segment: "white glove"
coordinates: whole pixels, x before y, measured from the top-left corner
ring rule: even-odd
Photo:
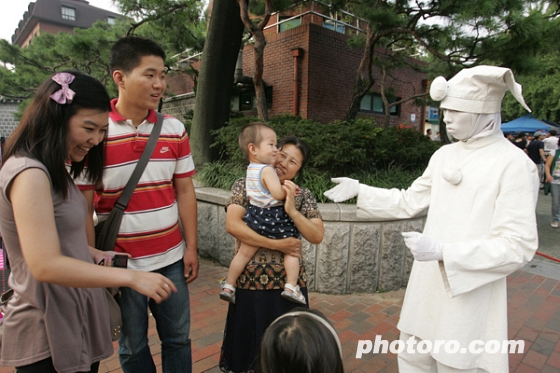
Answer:
[[[426,235],[416,232],[402,232],[402,236],[404,237],[405,244],[410,250],[415,259],[419,261],[426,261],[443,260],[443,244],[440,242]]]
[[[359,193],[359,181],[357,180],[345,177],[339,178],[332,178],[331,181],[335,183],[340,184],[328,190],[323,195],[335,202],[342,202],[357,196]]]

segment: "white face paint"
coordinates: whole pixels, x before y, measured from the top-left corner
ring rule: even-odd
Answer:
[[[444,117],[444,121],[446,125],[446,129],[448,133],[452,135],[455,139],[460,140],[465,140],[469,138],[472,134],[474,125],[473,120],[474,114],[470,113],[444,109],[443,111]]]
[[[444,109],[443,111],[447,132],[456,139],[462,141],[466,141],[470,139],[474,139],[501,134],[502,133],[500,128],[501,124],[501,117],[500,113],[486,114],[477,114]]]

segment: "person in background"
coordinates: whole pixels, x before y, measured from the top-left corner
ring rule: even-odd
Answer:
[[[160,274],[109,267],[115,252],[102,252],[88,245],[85,228],[87,211],[84,199],[71,179],[80,174],[87,163],[86,178],[93,183],[101,182],[103,167],[103,149],[101,144],[106,134],[110,101],[105,88],[96,79],[77,71],[64,71],[55,74],[41,84],[17,127],[6,143],[4,164],[0,172],[0,226],[11,266],[10,285],[14,292],[6,307],[1,355],[2,365],[15,366],[20,373],[97,372],[101,360],[110,356],[113,352],[105,287],[129,287],[158,303],[164,302],[176,288],[172,282]],[[103,260],[106,266],[96,265]],[[70,173],[65,167],[70,163]]]
[[[543,138],[544,148],[544,152],[547,158],[549,154],[554,154],[556,149],[558,149],[558,141],[557,132],[555,129],[551,129],[548,134],[547,133],[544,139]]]
[[[431,140],[432,140],[432,131],[431,129],[427,129],[426,132],[426,137]]]
[[[550,153],[547,158],[545,166],[546,182],[550,184],[550,190],[552,198],[551,205],[551,227],[558,228],[560,220],[560,153],[560,149],[557,149]],[[557,140],[557,145],[560,145],[560,139]]]
[[[148,343],[149,309],[155,320],[162,351],[162,367],[164,373],[192,372],[190,329],[190,317],[188,284],[197,278],[199,265],[197,253],[197,202],[192,177],[195,173],[188,136],[183,123],[173,117],[165,116],[157,144],[125,211],[116,242],[115,251],[130,254],[128,268],[162,274],[172,280],[178,290],[167,302],[160,304],[132,289],[122,287],[119,302],[123,317],[122,334],[119,340],[119,357],[124,373],[155,373],[156,369]],[[80,181],[80,187],[90,210],[87,228],[89,241],[92,246],[96,240],[92,217],[95,209],[100,221],[106,219],[123,190],[140,158],[157,120],[156,110],[166,87],[166,55],[160,45],[150,39],[134,36],[125,36],[116,41],[110,52],[110,64],[113,80],[118,89],[118,98],[111,101],[102,186]],[[94,209],[94,193],[97,197]]]
[[[543,140],[545,136],[543,132],[538,131],[534,133],[534,140],[529,143],[526,148],[526,152],[531,160],[534,162],[537,167],[539,176],[541,190],[544,186],[544,164],[546,161],[546,156],[544,150],[544,144]]]
[[[519,132],[513,142],[513,144],[523,151],[525,151],[527,145],[527,141],[526,136],[524,132]]]
[[[480,65],[462,70],[448,81],[443,77],[434,78],[430,88],[430,97],[436,101],[441,101],[447,132],[460,141],[442,147],[433,154],[424,173],[406,190],[375,188],[349,178],[336,178],[332,180],[340,184],[324,194],[333,201],[340,202],[357,196],[357,217],[386,220],[407,219],[428,211],[423,232],[403,232],[404,242],[413,255],[414,260],[398,324],[402,342],[415,346],[424,341],[434,347],[438,341],[457,341],[459,346],[467,346],[474,341],[508,341],[506,277],[531,260],[539,246],[535,211],[538,197],[538,175],[534,163],[510,144],[501,131],[501,102],[507,89],[525,109],[530,111],[523,98],[520,85],[516,83],[510,68]],[[480,373],[508,372],[508,352],[490,353],[486,351],[458,353],[442,350],[423,353],[418,349],[406,349],[398,355],[399,372]]]
[[[322,313],[312,310],[297,310],[285,314],[279,317],[269,326],[264,334],[259,351],[259,373],[281,373],[288,372],[311,373],[343,373],[342,348],[338,335]]]

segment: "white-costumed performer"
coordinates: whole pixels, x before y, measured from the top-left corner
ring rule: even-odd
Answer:
[[[401,340],[406,342],[412,337],[417,342],[424,340],[422,347],[433,346],[431,353],[407,353],[408,348],[398,356],[400,373],[425,372],[508,372],[508,352],[489,353],[484,351],[484,345],[476,343],[474,352],[468,349],[472,341],[508,341],[506,277],[531,260],[538,246],[538,241],[535,211],[539,187],[536,167],[523,151],[511,144],[502,134],[500,110],[502,98],[508,88],[525,109],[530,110],[523,100],[520,86],[509,69],[490,66],[480,66],[462,70],[447,82],[442,76],[435,79],[430,88],[430,96],[441,103],[447,131],[459,142],[443,146],[432,156],[424,173],[406,190],[384,189],[367,186],[348,178],[333,179],[338,185],[324,194],[336,203],[357,196],[357,215],[362,218],[401,219],[413,217],[429,208],[424,233],[403,232],[405,243],[415,258],[408,284],[398,325]],[[457,341],[465,351],[453,353],[455,342],[446,349],[442,345],[435,352],[435,340]]]

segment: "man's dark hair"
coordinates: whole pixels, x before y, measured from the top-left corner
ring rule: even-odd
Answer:
[[[116,41],[111,48],[109,64],[111,71],[120,70],[127,74],[140,65],[142,57],[149,56],[154,56],[161,57],[165,62],[166,55],[162,47],[153,40],[136,36],[125,36]]]

